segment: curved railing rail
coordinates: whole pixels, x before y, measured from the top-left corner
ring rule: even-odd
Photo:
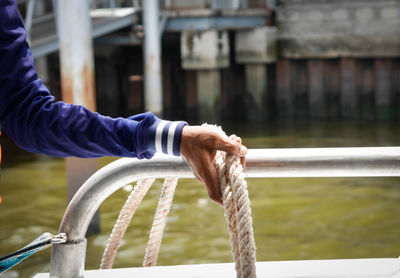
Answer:
[[[123,158],[111,163],[98,171],[86,181],[70,202],[62,220],[59,231],[68,234],[68,241],[64,244],[53,245],[50,269],[50,277],[64,278],[69,277],[83,277],[86,249],[86,241],[85,236],[89,223],[103,201],[115,191],[128,184],[144,178],[158,178],[175,177],[184,178],[193,177],[191,170],[183,158],[161,155],[157,155],[150,160],[139,160],[132,158]],[[250,149],[247,156],[246,177],[367,177],[400,176],[400,147],[364,147],[362,148],[335,148],[273,149]]]

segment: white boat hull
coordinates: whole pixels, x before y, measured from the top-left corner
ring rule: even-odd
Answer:
[[[332,260],[315,260],[293,261],[282,261],[260,262],[256,262],[257,272],[257,277],[276,278],[341,278],[400,278],[400,258],[381,258],[377,259],[354,259]],[[152,278],[156,277],[169,278],[206,278],[237,277],[233,263],[219,263],[217,264],[204,264],[148,267],[121,268],[106,270],[89,270],[85,271],[85,278],[100,278],[104,277],[123,278],[130,278],[134,277],[141,278]],[[34,278],[42,278],[49,277],[49,273],[42,273],[34,276]]]

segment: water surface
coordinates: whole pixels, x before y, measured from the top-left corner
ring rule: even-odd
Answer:
[[[396,257],[400,256],[400,178],[273,178],[273,179],[248,179],[257,251],[257,260],[285,260]],[[3,200],[0,206],[0,257],[21,247],[45,231],[56,233],[67,204],[64,160],[40,155],[33,155],[17,150],[5,141],[5,154],[0,187],[0,194]],[[159,265],[223,262],[231,262],[230,244],[222,208],[209,201],[204,187],[193,179],[184,179],[179,182],[163,240],[158,261]],[[262,125],[223,125],[226,131],[242,136],[244,143],[250,148],[299,147],[391,146],[400,145],[400,129],[398,124],[385,123],[295,122],[274,122]],[[133,219],[122,243],[114,267],[141,266],[152,220],[160,193],[161,181],[157,181],[144,199]],[[89,237],[86,269],[98,268],[110,231],[129,192],[121,189],[105,201],[101,208],[101,234]],[[2,277],[30,277],[36,273],[48,271],[50,249],[32,256]],[[99,168],[111,162],[114,158],[101,158],[99,162]]]

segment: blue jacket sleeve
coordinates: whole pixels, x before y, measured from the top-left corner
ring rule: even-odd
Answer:
[[[81,106],[57,102],[38,77],[34,67],[33,60],[29,47],[26,41],[26,33],[14,0],[0,0],[0,123],[6,134],[10,137],[22,148],[31,152],[63,157],[68,156],[84,157],[119,156],[145,158],[151,158],[156,151],[170,154],[179,155],[181,135],[185,122],[170,122],[161,120],[151,113],[145,113],[127,118],[111,118],[92,112]]]

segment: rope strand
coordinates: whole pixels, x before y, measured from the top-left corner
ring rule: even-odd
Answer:
[[[241,271],[241,262],[240,251],[238,243],[238,235],[237,222],[238,220],[236,203],[234,201],[231,187],[230,186],[227,181],[227,175],[226,164],[224,163],[226,156],[226,154],[222,152],[218,152],[216,156],[216,161],[215,165],[217,170],[223,200],[224,214],[227,222],[231,245],[232,252],[232,256],[235,263],[235,268],[239,278]]]
[[[173,198],[177,184],[178,180],[177,178],[166,178],[164,182],[161,194],[156,212],[152,226],[146,251],[144,259],[143,266],[155,266],[157,262],[158,256],[159,251],[162,239],[164,230],[167,220],[168,215],[171,207]]]
[[[238,229],[239,233],[238,240],[241,257],[241,272],[238,272],[238,278],[256,278],[256,272],[255,264],[256,260],[256,252],[253,232],[250,202],[249,197],[248,199],[247,183],[244,178],[243,170],[238,157],[229,156],[226,160],[229,176],[229,182],[231,186],[235,203],[237,204],[238,220]]]
[[[132,217],[143,198],[153,183],[155,179],[151,178],[149,179],[145,179],[138,181],[136,185],[130,194],[122,209],[114,226],[108,242],[105,249],[101,263],[100,269],[108,269],[112,268],[119,245],[123,237],[130,222]]]

